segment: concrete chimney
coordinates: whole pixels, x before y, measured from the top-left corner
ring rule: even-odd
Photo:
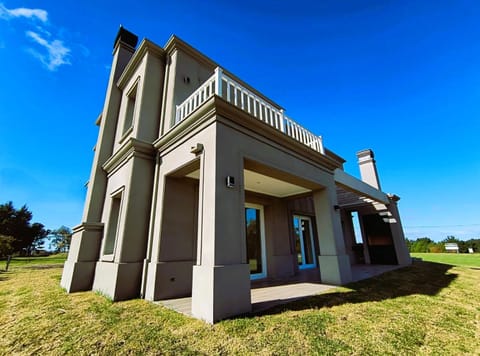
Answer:
[[[366,183],[380,190],[380,184],[376,167],[376,162],[374,159],[374,152],[370,149],[366,149],[361,151],[357,152],[358,164],[359,164],[361,179]]]

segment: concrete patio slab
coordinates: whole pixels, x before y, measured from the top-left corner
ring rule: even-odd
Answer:
[[[336,288],[337,286],[320,283],[318,269],[311,269],[313,270],[303,271],[297,276],[283,280],[259,281],[253,281],[251,291],[252,313],[257,313],[271,308],[280,305],[311,296],[323,293],[329,290]],[[396,265],[352,265],[352,277],[354,282],[370,278],[403,267]],[[158,301],[157,303],[175,311],[191,316],[191,297],[180,298]]]

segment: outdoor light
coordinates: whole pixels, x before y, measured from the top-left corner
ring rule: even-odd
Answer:
[[[235,185],[235,181],[234,177],[231,176],[227,176],[226,179],[226,186],[229,188],[234,188]]]
[[[204,147],[203,148],[203,144],[199,143],[198,142],[195,146],[191,146],[190,151],[190,153],[197,154],[202,152]]]

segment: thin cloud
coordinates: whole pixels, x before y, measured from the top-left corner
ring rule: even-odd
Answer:
[[[0,19],[11,21],[22,18],[27,19],[27,26],[32,29],[25,32],[26,37],[41,47],[39,48],[27,48],[26,51],[41,62],[49,71],[55,71],[59,66],[70,64],[71,49],[64,45],[63,41],[56,39],[52,39],[52,33],[45,28],[51,28],[55,29],[48,20],[48,12],[43,9],[22,7],[10,9],[0,2]],[[4,42],[2,47],[5,47]]]
[[[31,49],[29,51],[34,57],[38,59],[51,71],[55,71],[58,67],[62,65],[71,64],[69,60],[71,50],[69,48],[65,47],[62,41],[58,40],[49,41],[36,32],[30,31],[26,31],[26,36],[35,42],[46,50],[46,53],[41,53],[35,50]]]
[[[0,3],[0,18],[6,19],[17,18],[22,17],[30,19],[37,19],[44,23],[48,21],[48,13],[46,10],[40,9],[21,8],[9,9],[4,6],[3,3]]]

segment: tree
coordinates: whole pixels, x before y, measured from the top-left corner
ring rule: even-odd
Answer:
[[[52,231],[51,234],[53,237],[52,242],[55,247],[56,252],[66,252],[69,250],[72,234],[71,229],[65,226],[61,226],[61,227],[57,229]]]
[[[480,238],[476,238],[478,239],[472,239],[465,241],[465,246],[468,252],[468,248],[472,248],[474,252],[480,252]]]
[[[3,258],[7,256],[12,254],[14,250],[13,246],[14,238],[10,236],[0,235],[0,258]]]
[[[411,242],[410,245],[410,252],[430,252],[430,248],[434,245],[435,245],[434,241],[427,237],[423,237]]]
[[[44,225],[39,223],[31,223],[32,214],[25,205],[18,209],[14,207],[11,201],[4,204],[0,204],[0,235],[9,236],[14,239],[10,242],[14,253],[29,255],[36,249],[43,247],[43,242],[49,231],[44,229]]]

